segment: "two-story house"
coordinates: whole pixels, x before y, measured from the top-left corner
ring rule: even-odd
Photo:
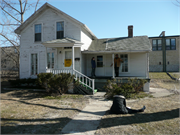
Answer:
[[[152,52],[150,52],[149,57],[149,71],[154,72],[180,72],[180,46],[180,35],[165,36],[165,31],[163,31],[160,35],[160,36],[153,37],[149,37],[150,42],[152,46]]]
[[[21,36],[20,41],[20,78],[38,77],[37,76],[38,73],[49,72],[55,73],[65,72],[69,72],[75,74],[76,78],[81,77],[80,81],[86,85],[90,88],[94,89],[95,86],[94,83],[98,84],[98,79],[92,79],[88,76],[91,76],[91,58],[95,57],[97,67],[96,72],[97,77],[107,77],[114,78],[114,66],[109,66],[112,64],[114,65],[114,57],[117,53],[123,60],[122,66],[120,69],[119,75],[121,78],[126,77],[134,77],[146,79],[149,79],[149,53],[151,50],[151,45],[147,36],[133,36],[133,26],[128,26],[128,36],[126,37],[114,38],[98,39],[85,24],[82,23],[63,12],[49,4],[46,3],[40,8],[32,15],[20,26],[14,31]],[[149,84],[147,83],[145,88],[147,92],[149,89]]]

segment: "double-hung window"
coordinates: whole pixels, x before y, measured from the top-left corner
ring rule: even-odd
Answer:
[[[174,39],[166,39],[166,50],[176,50],[176,40]]]
[[[54,68],[54,53],[47,53],[47,68],[50,69]]]
[[[35,42],[40,41],[41,41],[41,35],[42,31],[41,24],[36,24],[35,27]]]
[[[64,38],[64,22],[57,22],[56,25],[56,39],[60,39]]]
[[[152,49],[153,51],[158,50],[162,50],[162,40],[160,39],[156,39],[152,41]]]
[[[120,57],[123,61],[122,63],[121,61],[122,67],[122,71],[120,72],[128,72],[128,54],[121,54]]]
[[[37,53],[33,54],[31,54],[31,75],[37,75],[38,73],[38,60]]]
[[[103,67],[103,56],[97,56],[97,67]]]

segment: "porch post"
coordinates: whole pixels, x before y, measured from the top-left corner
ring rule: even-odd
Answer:
[[[74,71],[74,46],[72,46],[72,67]]]
[[[47,47],[45,47],[45,72],[47,72]]]
[[[114,73],[114,54],[112,54],[112,64],[113,62],[112,68],[112,72],[113,78],[115,78]]]

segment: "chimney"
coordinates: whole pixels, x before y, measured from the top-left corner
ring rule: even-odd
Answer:
[[[129,25],[128,28],[128,37],[133,37],[133,25]]]

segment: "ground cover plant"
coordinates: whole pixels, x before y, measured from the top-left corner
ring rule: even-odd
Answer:
[[[132,102],[128,102],[127,100],[127,106],[129,106],[132,108],[140,108],[143,106],[141,105],[146,105],[146,109],[145,112],[137,114],[128,114],[110,115],[108,110],[106,114],[106,115],[103,116],[97,131],[96,130],[96,134],[100,135],[109,134],[151,134],[155,135],[166,134],[180,134],[179,125],[180,118],[179,117],[179,106],[180,104],[179,99],[179,95],[170,95],[172,96],[157,98],[142,99]]]
[[[59,133],[66,124],[77,114],[89,103],[89,101],[86,97],[82,95],[68,94],[64,94],[60,97],[54,97],[47,95],[47,93],[42,91],[40,92],[31,90],[27,90],[23,89],[25,90],[8,91],[2,90],[1,93],[1,133],[4,134],[50,134]]]
[[[136,79],[128,79],[127,82],[122,82],[122,80],[118,81],[119,80],[108,80],[105,86],[104,87],[104,88],[106,91],[105,97],[108,99],[113,99],[113,96],[116,95],[120,95],[120,94],[126,97],[127,98],[140,98],[145,97],[150,95],[148,94],[143,92],[143,88],[144,84],[148,81],[147,80],[141,79],[134,78]]]

